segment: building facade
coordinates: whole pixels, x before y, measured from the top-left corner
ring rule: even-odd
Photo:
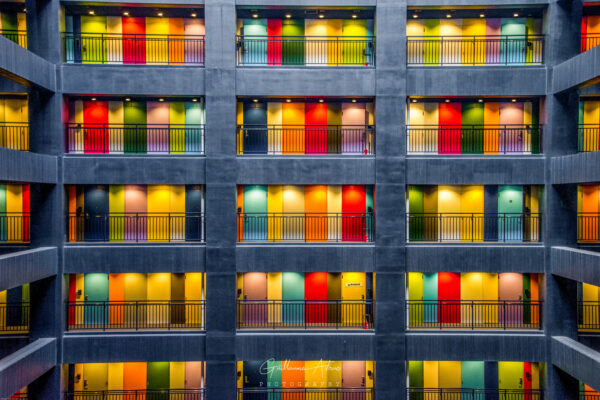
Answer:
[[[595,3],[554,0],[347,0],[224,0],[116,1],[28,0],[0,5],[0,399],[241,399],[576,399],[600,398],[600,310],[599,201],[600,71],[600,10]]]

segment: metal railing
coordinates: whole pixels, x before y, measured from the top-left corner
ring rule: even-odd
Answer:
[[[28,333],[29,329],[30,309],[28,302],[17,302],[13,303],[0,303],[0,335],[9,334]]]
[[[0,243],[30,243],[30,213],[0,213]]]
[[[593,331],[600,332],[600,302],[596,301],[578,301],[578,327],[579,331]]]
[[[487,36],[407,36],[407,65],[431,65],[435,66],[456,65],[467,65],[471,66],[482,65],[538,65],[543,64],[543,49],[544,39],[543,35],[513,35]]]
[[[270,241],[274,242],[285,241],[308,242],[373,242],[375,233],[375,221],[373,213],[238,213],[237,232],[238,242],[247,241]]]
[[[600,242],[600,213],[577,213],[577,241],[580,243],[596,243]]]
[[[542,238],[542,214],[534,213],[521,214],[517,213],[409,213],[407,219],[408,242],[540,242]]]
[[[374,303],[370,300],[345,301],[309,300],[238,300],[237,305],[237,329],[302,329],[306,330],[315,329],[374,329]]]
[[[139,390],[113,390],[91,391],[76,391],[64,393],[64,400],[203,400],[206,398],[205,393],[205,389],[159,389],[157,390],[145,389]]]
[[[103,154],[149,154],[153,153],[170,154],[204,154],[204,125],[196,124],[192,125],[162,124],[79,124],[69,123],[64,125],[66,130],[66,153]]]
[[[237,152],[244,155],[253,154],[287,155],[294,154],[337,154],[360,155],[373,155],[375,151],[375,126],[367,125],[362,126],[354,125],[343,126],[339,125],[306,125],[302,126],[284,125],[237,125]]]
[[[407,399],[410,400],[497,400],[542,400],[544,397],[544,392],[541,390],[527,389],[483,389],[461,388],[407,388]]]
[[[205,36],[195,35],[167,35],[100,33],[63,33],[63,48],[66,63],[115,64],[194,65],[204,65],[205,43]]]
[[[598,124],[580,124],[578,127],[578,152],[585,152],[600,151],[600,128]]]
[[[408,323],[409,329],[443,329],[448,328],[473,330],[478,329],[520,329],[537,330],[541,329],[542,302],[536,301],[457,301],[440,300],[436,301],[406,301]]]
[[[22,47],[27,48],[27,30],[16,30],[0,29],[0,35],[14,42]]]
[[[370,388],[363,387],[359,388],[293,388],[237,388],[237,400],[271,400],[275,399],[280,400],[373,400],[375,396],[375,388]]]
[[[23,151],[29,151],[29,123],[11,122],[0,122],[0,147]]]
[[[375,67],[375,37],[304,36],[260,36],[238,35],[236,39],[237,66],[352,66]]]
[[[579,400],[600,400],[600,393],[595,391],[580,391],[579,396]]]
[[[74,242],[205,242],[205,218],[204,213],[187,212],[189,213],[121,213],[99,214],[67,214],[68,241]]]
[[[4,397],[0,398],[2,400],[27,400],[28,398],[28,394],[26,393],[18,393],[20,394],[15,394],[9,397]]]
[[[204,329],[205,302],[201,300],[197,301],[79,301],[66,303],[67,321],[67,330],[73,331],[90,330],[162,330],[185,329]]]
[[[445,125],[441,126],[435,125],[412,125],[406,127],[407,148],[409,154],[431,153],[436,154],[538,154],[542,152],[542,126],[524,125],[482,125],[478,126],[472,125]]]
[[[583,52],[595,47],[599,45],[600,43],[600,34],[581,34],[581,52]]]

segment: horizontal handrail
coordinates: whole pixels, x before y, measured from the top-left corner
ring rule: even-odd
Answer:
[[[600,400],[600,393],[595,391],[580,391],[579,396],[579,400]]]
[[[578,152],[583,152],[600,151],[600,126],[597,124],[579,124],[578,129]]]
[[[238,213],[238,221],[237,225],[238,235],[238,242],[247,241],[267,241],[278,242],[283,241],[306,242],[373,242],[375,234],[375,221],[373,213]]]
[[[407,237],[409,242],[536,242],[540,242],[542,238],[542,214],[535,213],[406,213],[407,223]]]
[[[371,36],[348,37],[330,36],[268,36],[236,35],[236,41],[237,65],[242,66],[268,65],[273,66],[361,66],[367,67],[375,65],[375,37]]]
[[[16,30],[4,29],[0,29],[0,35],[14,42],[22,47],[27,48],[27,30]]]
[[[542,153],[542,137],[543,127],[539,125],[524,125],[411,125],[406,127],[406,135],[408,154],[535,154]]]
[[[577,213],[577,241],[581,243],[595,243],[600,242],[600,213]]]
[[[260,388],[237,388],[237,400],[270,400],[274,399],[289,400],[297,399],[310,400],[374,400],[375,389],[366,387],[354,388],[268,388],[262,387]]]
[[[204,300],[186,301],[178,301],[174,300],[166,301],[158,301],[149,300],[145,301],[86,301],[66,302],[67,322],[67,330],[75,331],[90,330],[161,330],[184,329],[204,329],[205,311],[205,304]]]
[[[30,212],[0,212],[0,243],[30,243]]]
[[[9,303],[0,303],[0,335],[9,334],[28,333],[29,329],[30,313],[30,304],[27,302],[11,302]]]
[[[73,391],[64,393],[64,400],[205,400],[205,389],[159,389],[155,390],[147,389],[141,389],[139,390],[109,390]]]
[[[297,329],[374,329],[374,302],[370,300],[244,300],[237,300],[237,329],[284,329],[288,328]]]
[[[29,151],[29,123],[25,122],[0,122],[0,147],[3,147],[15,150],[25,151]]]
[[[541,318],[542,314],[542,301],[506,301],[500,300],[496,301],[478,300],[469,301],[461,300],[431,300],[417,301],[411,300],[406,302],[406,306],[409,329],[468,329],[472,330],[479,329],[523,329],[538,330],[542,328]]]
[[[73,242],[83,241],[88,242],[205,242],[205,214],[200,212],[186,212],[184,213],[119,213],[99,214],[77,213],[67,215],[68,241]]]
[[[542,400],[544,397],[544,391],[536,389],[496,389],[462,388],[407,388],[407,399],[410,400],[471,400],[485,400],[489,399],[504,400]]]
[[[360,155],[373,155],[375,151],[375,127],[371,125],[246,125],[237,126],[237,148],[238,154],[267,154],[271,155],[302,154],[337,154]]]
[[[543,65],[543,53],[544,35],[487,35],[485,36],[407,36],[407,65],[472,65]]]
[[[600,332],[600,301],[578,301],[578,329],[581,331],[596,331]]]
[[[89,124],[65,123],[66,153],[91,154],[150,154],[154,153],[163,154],[204,154],[204,124]]]
[[[70,63],[111,64],[156,64],[179,65],[204,65],[205,39],[204,35],[179,35],[96,33],[78,33],[64,32],[63,37],[63,49],[65,56],[65,62]]]
[[[581,47],[580,51],[583,52],[595,47],[599,45],[600,43],[600,34],[594,33],[595,34],[587,33],[582,33],[581,36]]]

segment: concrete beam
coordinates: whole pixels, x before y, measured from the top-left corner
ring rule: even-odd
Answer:
[[[91,94],[116,95],[181,96],[199,96],[204,94],[205,89],[204,68],[196,66],[176,66],[118,65],[64,64],[59,67],[59,73],[62,79],[62,91],[67,94]]]
[[[32,382],[55,366],[57,361],[56,357],[57,351],[55,338],[44,338],[37,340],[8,356],[0,360],[0,398],[7,398]]]
[[[567,60],[555,66],[552,72],[552,92],[557,93],[578,87],[594,84],[596,79],[600,78],[600,47],[595,47]]]
[[[24,284],[46,278],[57,274],[57,247],[44,247],[0,255],[0,291],[20,286]]]
[[[57,183],[57,157],[53,156],[36,153],[13,150],[5,148],[0,148],[0,180],[5,181],[15,181],[35,183]]]
[[[587,152],[551,158],[551,178],[553,184],[582,183],[600,181],[600,152]],[[574,131],[572,134],[577,135]]]
[[[408,0],[408,6],[411,7],[415,6],[422,7],[451,7],[455,8],[463,6],[479,6],[485,8],[492,6],[502,6],[507,7],[514,6],[520,8],[524,5],[523,0],[448,0]],[[545,5],[549,3],[549,0],[529,0],[525,3],[528,5]]]
[[[551,270],[553,274],[557,275],[580,282],[584,282],[595,285],[600,286],[600,253],[598,252],[584,250],[575,248],[565,247],[551,247]]]
[[[103,272],[107,273],[130,272],[148,273],[153,272],[205,272],[206,247],[202,244],[192,245],[145,244],[117,245],[82,245],[68,245],[64,247],[64,273],[86,273]]]
[[[52,92],[56,91],[57,87],[56,81],[55,66],[42,58],[4,37],[0,37],[0,76],[7,78],[19,84],[27,86],[35,85]]]
[[[406,174],[407,184],[514,184],[527,185],[544,183],[544,158],[540,156],[531,156],[515,157],[511,156],[501,157],[444,157],[408,156],[406,160],[407,166]]]
[[[237,157],[237,184],[288,184],[292,182],[298,184],[375,184],[375,157],[339,157],[335,158],[307,157]]]
[[[158,156],[154,155],[114,156],[73,156],[63,157],[64,184],[199,184],[205,184],[205,158],[194,156]]]
[[[570,338],[562,336],[554,336],[551,340],[551,349],[552,363],[567,373],[595,389],[600,392],[600,353]]]

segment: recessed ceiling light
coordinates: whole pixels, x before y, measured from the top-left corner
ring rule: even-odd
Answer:
[[[198,101],[197,98],[193,98],[192,101],[193,102],[197,102]]]
[[[257,99],[253,99],[253,102],[256,103],[260,100]]]
[[[159,12],[158,11],[157,16],[162,17],[164,15],[163,12]]]
[[[356,103],[358,101],[356,99],[352,99],[352,103]]]
[[[158,100],[159,102],[163,102],[164,100],[164,98],[159,98]]]
[[[515,17],[519,17],[519,13],[515,13],[514,12],[513,17],[517,18]]]
[[[195,13],[192,13],[190,14],[192,18],[196,18],[197,17],[197,13],[193,12]]]
[[[450,18],[453,16],[450,14],[446,14],[446,18]]]
[[[479,104],[480,103],[483,103],[483,99],[478,99]]]
[[[129,16],[130,15],[128,11],[124,11],[123,14],[125,16]]]
[[[96,97],[92,97],[91,99],[92,101],[96,101]]]
[[[253,13],[252,16],[254,18],[258,18],[259,16],[259,14],[257,13]]]
[[[89,10],[88,13],[90,15],[94,15],[95,14],[94,10]]]
[[[285,14],[285,17],[289,19],[290,17],[291,19],[292,15],[288,13],[289,14]]]
[[[128,102],[132,99],[129,98],[125,98],[125,101]]]
[[[289,103],[291,102],[291,99],[286,99],[286,102]]]
[[[417,19],[418,18],[418,14],[413,14],[412,18],[413,16],[413,19]]]
[[[320,14],[319,13],[318,18],[323,19],[325,17],[324,14]]]
[[[322,103],[325,101],[322,99],[317,100],[320,102],[318,103]]]
[[[445,102],[448,103],[451,101],[449,99],[445,99]]]
[[[418,101],[416,99],[412,99],[412,102],[415,103]]]
[[[513,99],[510,101],[515,102],[517,101],[517,99]]]
[[[352,14],[352,18],[355,19],[359,16],[356,14]]]
[[[480,16],[480,18],[484,18],[485,16],[486,15],[482,13],[478,16]]]

